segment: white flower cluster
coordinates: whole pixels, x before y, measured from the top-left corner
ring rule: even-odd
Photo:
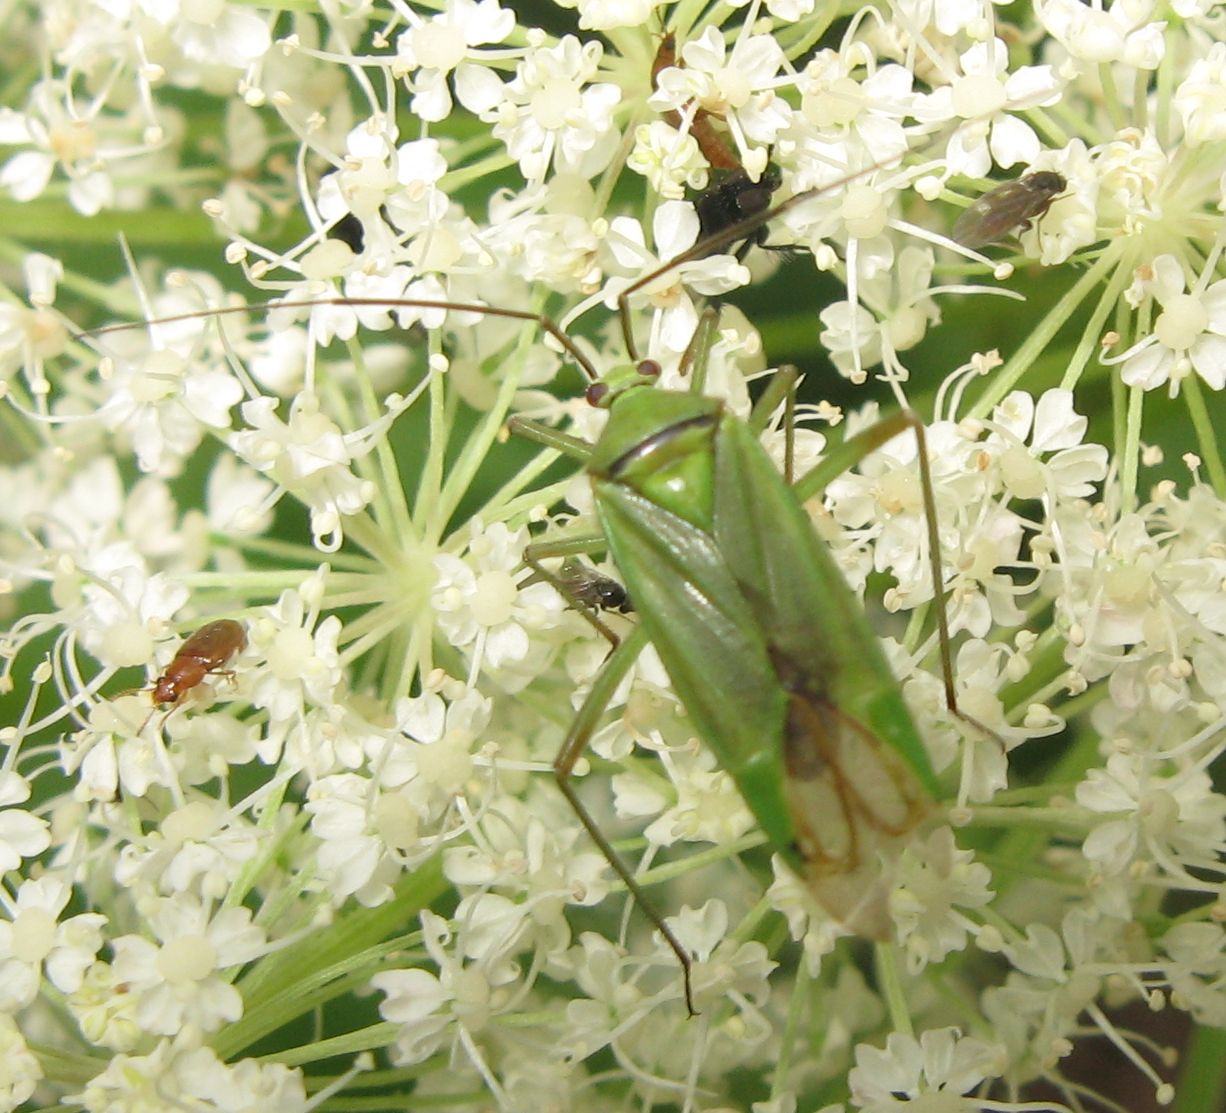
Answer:
[[[1226,792],[1226,466],[1216,444],[1226,378],[1226,21],[1221,4],[1037,0],[1019,15],[986,0],[891,0],[857,12],[795,0],[694,7],[636,0],[559,1],[543,31],[492,0],[293,5],[56,0],[6,9],[0,139],[6,297],[0,307],[0,399],[6,427],[0,557],[6,630],[0,637],[0,1109],[307,1111],[331,1098],[472,1110],[1082,1110],[1092,1099],[1074,1064],[1089,1036],[1107,1036],[1135,1093],[1171,1100],[1168,1050],[1113,1015],[1130,1001],[1226,1028]],[[760,830],[761,798],[685,716],[702,678],[674,685],[650,644],[628,665],[600,632],[637,644],[588,480],[559,456],[599,437],[607,417],[581,389],[625,378],[640,355],[662,391],[701,388],[743,419],[787,343],[839,373],[809,376],[800,406],[768,415],[762,436],[850,586],[777,552],[798,583],[869,614],[925,745],[931,793],[912,831],[878,819],[864,766],[829,761],[839,800],[896,851],[870,863],[890,927],[873,960],[786,864],[798,851]],[[911,431],[849,459],[843,446],[902,405],[924,417],[929,489]],[[691,967],[641,921],[593,834],[624,854]],[[958,243],[953,218],[976,199],[1003,230],[986,248]],[[819,721],[849,724],[867,753],[890,747],[830,698]],[[704,308],[726,297],[709,349],[689,360]],[[197,267],[204,249],[223,258],[239,294]],[[589,813],[585,825],[552,782],[557,763]],[[114,278],[114,228],[123,228],[128,277]],[[506,435],[513,416],[537,418],[536,440]],[[748,714],[732,693],[713,693],[725,721]]]

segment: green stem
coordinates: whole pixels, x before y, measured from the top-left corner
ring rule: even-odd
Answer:
[[[1226,1030],[1204,1026],[1196,1026],[1193,1030],[1184,1054],[1180,1078],[1176,1088],[1176,1100],[1170,1108],[1172,1113],[1206,1113],[1226,1107]]]
[[[1209,415],[1200,381],[1196,376],[1190,376],[1184,381],[1182,393],[1200,446],[1202,459],[1207,469],[1212,486],[1219,497],[1226,498],[1226,468],[1223,463],[1212,420]]]
[[[898,963],[899,949],[894,944],[882,943],[875,946],[874,951],[881,994],[887,1006],[893,1031],[908,1035],[914,1035],[914,1030]]]
[[[995,405],[1008,394],[1031,366],[1048,347],[1079,305],[1088,297],[1090,291],[1117,262],[1112,254],[1104,254],[1094,264],[1043,318],[1039,325],[995,376],[991,386],[975,404],[968,417],[986,417]]]

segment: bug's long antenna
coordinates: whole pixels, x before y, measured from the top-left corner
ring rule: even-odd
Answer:
[[[551,317],[540,313],[481,304],[424,298],[383,298],[330,295],[322,297],[267,301],[184,312],[144,322],[148,324],[168,324],[210,316],[220,317],[255,311],[281,309],[308,309],[320,306],[364,306],[388,309],[409,308],[465,312],[533,323],[554,340],[571,358],[590,383],[600,382],[600,376],[591,360],[568,333]],[[763,226],[789,210],[825,193],[836,190],[861,178],[900,162],[905,155],[904,150],[896,156],[848,174],[833,182],[805,190],[760,213],[756,213],[700,239],[688,249],[662,263],[624,288],[617,297],[617,307],[626,353],[631,362],[637,364],[642,359],[634,339],[630,315],[630,300],[637,292],[678,266],[706,256],[721,247],[749,237]],[[104,326],[74,334],[79,339],[87,339],[133,328],[135,321]]]
[[[550,317],[530,311],[436,299],[355,297],[329,296],[318,298],[262,302],[186,312],[160,318],[146,324],[166,324],[195,319],[205,315],[217,317],[262,310],[312,308],[323,305],[376,307],[389,309],[402,308],[437,309],[456,312],[467,312],[534,323],[555,340],[575,362],[590,382],[597,382],[600,377],[591,361],[573,339]],[[78,333],[77,338],[85,339],[132,328],[133,323],[120,323]]]

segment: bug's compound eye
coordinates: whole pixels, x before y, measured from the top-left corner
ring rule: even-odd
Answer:
[[[610,389],[607,383],[597,382],[588,386],[585,392],[585,396],[587,401],[591,406],[599,408],[607,404],[610,393]]]
[[[637,366],[637,371],[640,376],[647,379],[652,379],[659,378],[662,373],[662,368],[658,361],[651,359],[642,359]]]

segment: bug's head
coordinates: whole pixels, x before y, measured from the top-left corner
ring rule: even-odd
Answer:
[[[152,702],[157,706],[173,705],[178,702],[181,694],[176,681],[172,677],[163,676],[158,678],[152,690]]]
[[[782,173],[772,164],[768,164],[757,182],[741,191],[737,204],[739,212],[743,219],[748,220],[765,213],[770,207],[773,195],[782,186]]]
[[[1067,187],[1067,179],[1057,171],[1036,171],[1026,176],[1024,180],[1028,188],[1033,192],[1054,195],[1062,193]]]
[[[652,359],[644,359],[632,366],[628,365],[615,369],[602,379],[588,386],[584,395],[591,406],[608,409],[615,400],[636,387],[653,385],[658,379],[662,371],[660,364]]]

